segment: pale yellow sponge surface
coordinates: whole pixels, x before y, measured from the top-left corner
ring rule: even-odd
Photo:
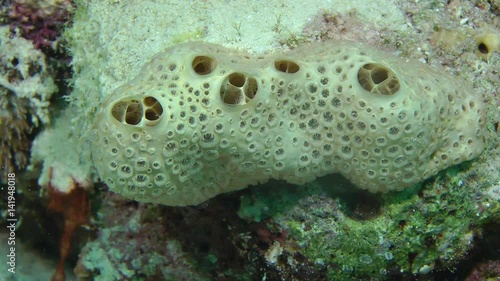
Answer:
[[[361,45],[341,42],[329,42],[306,45],[287,53],[256,56],[212,44],[196,42],[174,46],[155,56],[141,71],[137,77],[108,96],[98,111],[92,135],[92,152],[94,164],[100,176],[111,190],[138,201],[159,203],[167,205],[194,205],[220,194],[275,179],[302,184],[329,173],[340,173],[360,188],[375,192],[399,190],[417,183],[435,174],[440,170],[478,156],[483,148],[484,104],[465,81],[416,62],[408,62]]]

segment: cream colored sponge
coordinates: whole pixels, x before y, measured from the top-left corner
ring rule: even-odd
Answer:
[[[180,206],[198,204],[221,193],[237,190],[273,179],[279,179],[295,184],[303,184],[320,176],[339,172],[360,188],[375,192],[399,190],[419,182],[447,167],[478,156],[483,148],[484,106],[481,100],[464,81],[416,62],[407,62],[358,44],[338,42],[330,42],[307,45],[287,53],[256,56],[215,45],[197,42],[177,45],[153,57],[136,78],[119,88],[104,101],[96,116],[92,137],[92,158],[99,174],[111,190],[138,201]]]

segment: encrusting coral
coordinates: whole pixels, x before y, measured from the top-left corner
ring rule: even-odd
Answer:
[[[452,77],[415,62],[406,63],[397,58],[362,45],[346,42],[330,41],[325,43],[307,45],[287,53],[253,57],[217,45],[195,42],[175,46],[153,57],[136,78],[118,89],[105,100],[97,114],[92,135],[93,161],[101,177],[112,190],[139,201],[176,205],[198,204],[216,195],[274,179],[281,179],[294,184],[303,184],[323,175],[338,172],[359,187],[374,192],[400,190],[413,185],[448,167],[476,157],[482,152],[485,117],[484,105],[468,84],[456,77]]]
[[[2,160],[1,166],[2,168],[2,174],[0,174],[0,182],[3,182],[7,180],[7,174],[15,172],[16,169],[24,169],[28,162],[29,156],[30,142],[28,137],[31,132],[32,124],[28,123],[27,108],[27,103],[25,100],[19,99],[7,89],[0,85],[0,125],[1,129],[0,138],[0,156]]]
[[[31,42],[11,32],[8,26],[2,26],[0,30],[0,41],[3,45],[0,49],[0,121],[3,132],[0,138],[0,154],[2,155],[3,173],[0,177],[2,181],[6,173],[13,172],[17,168],[22,170],[26,166],[31,143],[29,136],[33,128],[41,125],[50,123],[49,105],[52,94],[56,92],[57,88],[47,66],[45,55],[40,51],[35,49]]]
[[[64,25],[70,16],[74,8],[72,2],[68,0],[14,0],[10,11],[8,15],[13,21],[10,26],[13,30],[18,29],[23,37],[33,42],[34,48],[39,49],[46,47],[56,49],[56,45],[59,40],[59,31]]]

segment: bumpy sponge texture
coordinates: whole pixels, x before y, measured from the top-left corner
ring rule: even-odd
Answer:
[[[447,167],[478,156],[483,149],[484,105],[466,82],[416,62],[407,62],[358,44],[338,42],[306,45],[287,53],[256,56],[207,43],[187,43],[172,47],[154,57],[133,80],[119,88],[104,101],[97,115],[92,136],[93,160],[99,174],[111,190],[140,201],[174,205],[191,205],[200,203],[218,194],[265,182],[272,178],[296,184],[302,184],[323,175],[339,172],[359,187],[374,192],[400,190],[419,182]]]

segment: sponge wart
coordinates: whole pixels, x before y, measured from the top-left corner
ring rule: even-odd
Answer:
[[[353,43],[327,42],[302,47],[281,55],[252,56],[216,45],[203,43],[188,43],[175,46],[157,55],[144,67],[136,78],[118,89],[105,100],[97,115],[92,136],[93,160],[100,176],[113,191],[139,201],[175,205],[198,204],[221,193],[236,190],[274,178],[300,185],[322,175],[339,172],[359,187],[374,192],[401,190],[437,173],[441,169],[478,156],[483,149],[484,105],[465,82],[415,62],[407,62]]]

